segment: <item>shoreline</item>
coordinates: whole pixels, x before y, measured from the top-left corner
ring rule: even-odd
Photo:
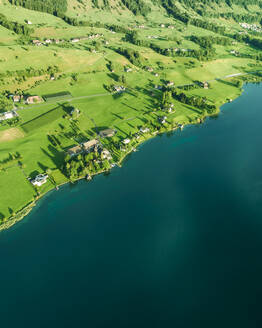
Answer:
[[[3,222],[0,226],[0,232],[1,232],[10,228],[20,221],[24,219],[31,211],[37,204],[37,202],[50,192],[60,188],[60,187],[70,183],[74,184],[82,180],[86,179],[86,176],[82,176],[73,181],[68,180],[56,185],[55,187],[47,191],[40,195],[34,200],[28,204],[12,216],[9,217],[6,222]],[[126,152],[120,159],[118,163],[114,163],[121,169],[123,163],[127,156],[134,152],[134,149],[145,143],[147,141],[159,135],[164,134],[175,131],[182,128],[178,127],[168,128],[164,131],[160,131],[148,134],[147,133],[143,140],[139,141],[137,145]],[[209,115],[206,113],[202,116],[197,118],[195,122],[188,123],[183,125],[183,127],[192,125],[202,124],[208,118],[218,116],[221,112],[221,108],[230,101],[225,101],[220,107],[218,107],[216,112]],[[107,170],[103,170],[92,174],[91,177],[92,178],[98,175],[111,171],[111,169]],[[239,98],[243,94],[244,90],[244,86],[253,82],[246,82],[242,88],[240,95],[233,99],[231,102]]]

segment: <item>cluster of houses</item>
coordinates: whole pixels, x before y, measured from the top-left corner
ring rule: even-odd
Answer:
[[[165,24],[161,24],[160,27],[162,28],[166,28],[166,27],[173,30],[174,28],[174,26],[172,25],[168,25],[166,26]]]
[[[32,40],[33,45],[38,46],[46,45],[51,44],[59,44],[64,42],[64,40],[54,39],[46,39],[43,41],[37,40],[39,39],[36,39]]]
[[[93,139],[86,142],[82,143],[67,150],[67,154],[73,157],[83,153],[90,153],[96,151],[102,152],[101,153],[101,157],[104,159],[111,159],[111,156],[109,151],[105,149],[103,149],[101,144],[98,139]],[[100,130],[99,136],[102,138],[108,138],[112,137],[116,134],[116,130],[110,129],[106,129],[101,131]]]
[[[103,37],[103,34],[91,34],[91,35],[84,37],[80,37],[71,39],[72,44],[73,43],[76,43],[82,41],[95,39],[101,37]]]
[[[13,94],[9,95],[10,99],[11,97],[14,103],[18,103],[24,101],[24,103],[29,104],[34,104],[38,103],[43,102],[43,99],[39,96],[35,95],[33,96],[29,96],[25,98],[24,97],[23,95],[11,95]]]
[[[262,30],[258,25],[254,24],[243,23],[239,23],[240,26],[245,29],[257,32],[262,32]]]
[[[43,41],[37,40],[39,39],[36,39],[32,40],[33,45],[38,46],[46,45],[51,44],[59,44],[64,42],[67,40],[59,39],[46,39]],[[72,43],[75,43],[86,40],[90,40],[95,39],[101,37],[103,37],[103,34],[91,34],[91,35],[83,37],[73,38],[69,41]]]
[[[18,117],[18,115],[16,111],[7,111],[9,112],[0,113],[0,121],[2,121],[12,119],[16,117]]]

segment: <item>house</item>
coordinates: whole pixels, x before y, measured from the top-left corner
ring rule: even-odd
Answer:
[[[174,82],[170,81],[169,81],[166,86],[169,87],[170,87],[174,86]]]
[[[39,41],[41,40],[33,40],[32,43],[37,46],[41,46],[43,44]]]
[[[26,20],[26,22],[28,25],[32,25],[32,22],[28,20]]]
[[[161,24],[160,26],[161,28],[165,28],[165,24]]]
[[[28,98],[27,96],[26,103],[28,104],[32,104],[42,102],[42,98],[39,96],[29,96]]]
[[[71,40],[72,43],[76,43],[80,41],[80,39],[79,38],[75,38]]]
[[[150,131],[151,130],[147,127],[141,127],[140,130],[141,133],[149,133]]]
[[[67,150],[67,152],[71,157],[81,154],[83,151],[81,146],[79,145],[77,146],[75,146]]]
[[[125,91],[125,87],[123,86],[114,86],[114,91],[119,92],[124,92]]]
[[[20,102],[23,98],[22,94],[21,96],[19,95],[13,95],[12,98],[14,103]]]
[[[6,120],[11,119],[18,116],[17,112],[15,111],[8,111],[10,112],[5,112],[0,114],[0,121],[2,121]]]
[[[201,86],[205,89],[208,89],[209,87],[209,86],[208,82],[201,82]]]
[[[169,25],[168,28],[170,29],[174,29],[174,26],[173,25]]]
[[[31,182],[34,186],[38,186],[39,187],[46,183],[48,178],[48,175],[44,174],[40,174],[36,176],[35,179],[32,179]]]
[[[106,129],[101,131],[100,132],[99,134],[101,138],[106,138],[113,137],[115,135],[116,131],[117,130],[110,129]]]
[[[82,149],[83,147],[84,152],[88,152],[87,153],[94,151],[94,150],[98,144],[99,143],[98,140],[94,139],[89,141],[88,141],[82,144]]]
[[[159,123],[163,124],[167,123],[166,122],[167,117],[165,116],[161,117],[158,117],[158,119]]]
[[[52,42],[52,40],[51,39],[47,39],[43,41],[47,44],[51,44]]]
[[[153,68],[151,67],[146,67],[146,70],[149,72],[153,72]]]
[[[131,141],[131,140],[127,138],[128,139],[125,139],[122,141],[124,145],[126,145],[130,143]]]
[[[125,72],[132,72],[132,68],[126,67],[125,68]]]
[[[104,159],[111,160],[112,158],[111,154],[110,153],[107,149],[104,149],[101,153],[101,158]]]

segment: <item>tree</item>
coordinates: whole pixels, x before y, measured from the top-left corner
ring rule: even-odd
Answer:
[[[12,100],[11,100],[4,96],[0,94],[0,112],[4,112],[9,111],[13,109],[13,104]]]

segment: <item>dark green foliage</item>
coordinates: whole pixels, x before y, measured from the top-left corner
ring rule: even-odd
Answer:
[[[136,15],[141,15],[146,16],[151,10],[149,6],[142,0],[121,0],[122,3],[131,11]]]
[[[172,93],[172,97],[181,102],[195,107],[200,109],[204,109],[208,111],[208,113],[211,113],[216,111],[216,106],[208,103],[206,98],[205,97],[189,96],[184,93],[177,90]]]
[[[208,36],[202,37],[197,36],[193,35],[190,39],[194,42],[200,45],[201,47],[206,48],[213,48],[211,47],[215,44],[226,46],[227,46],[232,44],[232,42],[229,38],[221,37]]]
[[[22,24],[15,22],[9,21],[4,15],[0,13],[0,25],[1,25],[6,28],[16,33],[17,34],[26,35],[24,36],[29,36],[32,31],[33,33],[33,29],[29,28],[26,24]]]
[[[116,51],[120,54],[127,58],[133,65],[140,66],[140,67],[143,66],[144,59],[143,58],[138,51],[136,51],[132,49],[118,48]]]
[[[52,14],[65,13],[67,9],[67,0],[16,0],[9,0],[10,3],[30,9],[38,11],[45,12]]]

